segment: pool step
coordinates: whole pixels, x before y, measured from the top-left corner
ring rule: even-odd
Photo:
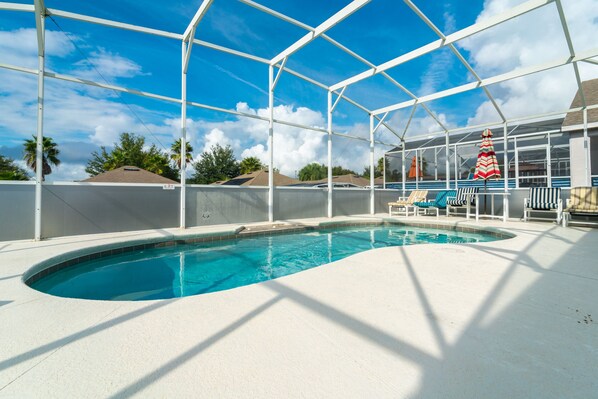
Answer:
[[[283,223],[269,223],[267,224],[253,225],[245,226],[242,230],[237,233],[240,235],[255,234],[262,233],[270,233],[273,231],[283,231],[300,230],[304,230],[305,226],[297,224]]]

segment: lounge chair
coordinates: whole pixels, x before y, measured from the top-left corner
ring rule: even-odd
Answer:
[[[427,214],[431,211],[434,210],[437,218],[439,215],[439,209],[445,209],[446,205],[447,197],[456,197],[456,190],[443,190],[438,192],[434,200],[430,201],[423,201],[415,202],[414,204],[417,208],[416,213],[420,214],[423,210],[423,213]]]
[[[535,187],[529,188],[529,197],[524,199],[524,212],[523,221],[526,222],[531,218],[531,212],[556,213],[556,223],[561,223],[563,208],[562,209],[561,188]]]
[[[598,187],[577,187],[571,189],[570,199],[567,200],[567,207],[563,211],[562,223],[565,228],[571,220],[571,215],[588,216],[598,216]]]
[[[415,201],[425,201],[428,191],[429,190],[415,190],[410,193],[409,197],[399,197],[396,202],[388,202],[389,210],[389,216],[392,216],[392,211],[394,207],[398,208],[397,214],[400,214],[402,209],[406,216],[408,216],[409,208],[413,208],[414,215],[415,213],[415,209],[413,205]]]
[[[462,209],[468,207],[466,206],[475,205],[475,196],[469,194],[475,194],[479,192],[479,187],[461,187],[460,189],[459,187],[455,196],[448,196],[447,199],[446,213],[449,217],[452,209],[454,215],[457,213],[457,209]],[[469,204],[467,203],[469,196]]]

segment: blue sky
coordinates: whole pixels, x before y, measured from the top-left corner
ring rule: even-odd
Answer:
[[[131,131],[146,136],[147,140],[167,149],[179,133],[179,105],[46,78],[46,110],[45,133],[59,143],[64,164],[48,179],[69,180],[86,178],[83,168],[91,152],[103,145],[110,147],[120,132]],[[173,97],[180,97],[180,45],[178,41],[55,17],[47,20],[47,70]],[[555,6],[551,5],[457,43],[457,48],[483,78],[568,54]],[[329,31],[328,35],[376,65],[436,40],[437,36],[401,1],[375,0]],[[188,100],[267,116],[268,66],[195,45],[188,74]],[[270,59],[305,34],[304,30],[234,0],[215,0],[197,29],[196,38]],[[182,34],[201,1],[139,1],[129,0],[93,2],[46,0],[47,7],[169,31]],[[189,107],[188,112],[189,134],[197,156],[215,143],[230,144],[239,158],[251,155],[267,160],[267,123]],[[546,112],[568,107],[576,88],[571,67],[566,67],[489,88],[510,118],[523,113]],[[36,76],[0,69],[0,154],[21,158],[21,141],[35,133]],[[450,51],[444,48],[392,69],[387,73],[418,96],[468,83],[473,77]],[[290,57],[287,66],[328,86],[368,69],[366,65],[319,38]],[[275,117],[312,126],[325,127],[326,91],[285,73],[276,90]],[[413,1],[446,35],[524,2],[520,0],[450,1]],[[0,63],[36,68],[35,24],[32,13],[0,11]],[[326,140],[320,134],[300,129],[276,126],[276,166],[289,175],[310,161],[325,162]],[[476,90],[428,104],[447,127],[499,120],[483,91]],[[596,47],[594,35],[598,28],[598,3],[594,0],[563,0],[577,52]],[[343,1],[262,0],[258,3],[315,27],[348,3]],[[349,87],[345,94],[372,110],[410,98],[380,75]],[[368,115],[343,101],[334,114],[335,130],[363,137],[368,135]],[[333,154],[334,162],[361,172],[367,161],[367,144],[338,137]],[[440,130],[437,124],[421,109],[416,112],[409,134],[423,134]],[[390,123],[400,130],[405,123],[409,109],[390,114]],[[597,66],[584,65],[581,78],[598,78]],[[381,141],[394,143],[397,139],[387,131],[378,133]]]

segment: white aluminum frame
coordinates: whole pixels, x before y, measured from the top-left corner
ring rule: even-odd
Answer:
[[[512,135],[519,125],[515,126],[509,132],[506,123],[503,127],[503,151],[497,153],[503,153],[503,170],[506,171],[503,177],[504,187],[504,191],[508,193],[508,185],[510,180],[515,181],[515,188],[519,188],[519,181],[527,177],[519,177],[519,152],[533,149],[546,148],[547,175],[538,177],[546,177],[549,188],[552,184],[552,159],[551,148],[568,147],[568,144],[559,145],[553,147],[551,143],[552,135],[557,134],[562,134],[562,130],[558,129],[546,130],[513,136]],[[464,141],[471,135],[469,134],[454,143],[450,143],[449,147],[454,153],[458,154],[458,147],[466,145],[479,144],[479,139],[475,139]],[[541,137],[539,136],[546,136],[546,144],[535,144],[531,146],[520,146],[521,139]],[[427,146],[425,142],[416,148],[411,148],[406,151],[412,151],[416,152],[431,149],[438,150],[446,147],[443,145],[439,145]],[[509,164],[509,153],[513,154],[513,164],[515,176],[512,178],[508,176]],[[459,167],[458,159],[456,157],[452,162],[453,173],[457,176]],[[406,149],[402,148],[400,150],[387,152],[385,155],[390,155],[400,153],[404,155]],[[514,146],[513,150],[508,150],[508,140],[512,140]],[[508,201],[505,201],[504,205],[508,216]],[[451,179],[446,179],[447,189],[449,188]],[[448,166],[450,163],[450,156],[445,157]],[[455,177],[456,188],[459,184],[459,179]],[[403,175],[405,172],[405,163],[403,158]],[[422,161],[418,157],[418,162]]]
[[[34,238],[36,241],[41,240],[41,216],[43,169],[42,163],[43,159],[43,125],[44,103],[44,84],[45,62],[45,6],[43,0],[34,0],[34,6],[38,52],[38,94],[36,147],[35,204],[35,217]]]
[[[516,187],[519,188],[521,180],[528,180],[536,178],[545,178],[547,183],[547,187],[552,187],[551,161],[550,146],[550,135],[548,135],[547,143],[543,144],[539,144],[528,146],[518,146],[515,148],[516,170]],[[519,175],[519,156],[521,152],[532,151],[537,150],[545,150],[546,175],[523,176],[523,177]]]
[[[441,131],[424,136],[429,137],[444,133],[446,152],[446,171],[450,174],[449,147],[449,134],[477,128],[502,126],[504,130],[505,158],[505,172],[508,167],[507,127],[509,123],[548,117],[578,111],[583,113],[583,128],[586,151],[586,181],[591,185],[587,110],[598,108],[598,104],[588,105],[582,89],[578,63],[583,62],[598,66],[598,48],[576,54],[570,35],[566,16],[560,0],[529,0],[509,10],[446,36],[411,0],[402,0],[440,39],[376,66],[325,33],[373,0],[354,0],[314,28],[251,0],[239,0],[244,4],[279,19],[309,31],[271,59],[261,57],[195,38],[197,27],[212,5],[213,0],[203,0],[194,16],[182,34],[59,10],[46,8],[43,0],[33,0],[33,5],[5,2],[0,2],[0,11],[32,12],[35,17],[38,48],[38,68],[34,69],[0,63],[0,68],[38,75],[36,194],[35,199],[35,239],[41,239],[42,152],[44,105],[44,81],[46,77],[113,90],[174,103],[181,104],[181,182],[180,227],[185,229],[186,131],[186,111],[188,106],[206,109],[268,122],[269,168],[269,221],[274,220],[274,188],[273,181],[274,159],[274,124],[281,124],[309,130],[328,135],[328,197],[327,216],[332,217],[333,188],[332,181],[332,137],[335,135],[370,142],[370,212],[374,213],[374,150],[376,144],[393,147],[397,145],[374,139],[376,132],[382,125],[403,143],[417,106],[421,106],[438,124]],[[152,35],[181,41],[181,95],[180,99],[45,71],[45,19],[47,15],[59,17]],[[545,63],[482,79],[455,46],[455,42],[553,3],[555,4],[569,52],[568,56]],[[269,85],[268,89],[269,105],[269,114],[267,118],[195,102],[187,100],[186,83],[192,48],[194,44],[263,64],[268,65]],[[581,94],[582,106],[572,109],[508,119],[486,86],[557,68],[568,64],[572,64],[578,89]],[[475,78],[473,82],[420,97],[413,94],[385,71],[434,51],[445,47],[449,49]],[[328,91],[327,129],[274,119],[274,91],[283,71]],[[366,71],[329,86],[286,67],[287,59],[319,36],[341,50],[369,67]],[[428,107],[428,102],[472,90],[481,88],[499,115],[500,121],[473,126],[448,129]],[[379,74],[412,99],[373,110],[368,109],[345,95],[345,90],[348,86]],[[342,98],[370,116],[370,135],[369,139],[333,131],[333,112]],[[388,113],[408,107],[412,109],[404,131],[400,134],[385,121]],[[405,188],[405,149],[402,148],[403,192]],[[508,190],[508,176],[505,176],[505,190]],[[450,179],[447,175],[446,187],[450,188]],[[416,136],[409,139],[414,140],[420,138]],[[274,68],[279,69],[275,75]]]

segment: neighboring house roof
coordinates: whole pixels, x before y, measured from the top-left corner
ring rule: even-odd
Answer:
[[[250,173],[241,175],[221,183],[221,185],[251,186],[269,186],[269,172],[266,170],[260,170]],[[273,178],[275,186],[285,186],[299,183],[299,181],[297,180],[277,172],[274,172]]]
[[[351,174],[345,174],[347,175],[333,176],[332,181],[334,185],[348,184],[353,186],[362,187],[369,186],[369,180],[359,176]],[[320,186],[328,183],[328,178],[312,181],[302,181],[298,182],[297,186]]]
[[[347,175],[333,176],[332,179],[333,183],[346,183],[361,187],[370,186],[370,180],[353,174],[345,174]],[[325,178],[315,182],[316,184],[327,183],[329,179]]]
[[[122,183],[142,183],[149,184],[147,183],[162,184],[178,184],[178,182],[134,166],[124,166],[119,168],[96,175],[85,180],[82,182],[99,182]]]
[[[586,105],[591,105],[598,104],[598,79],[594,79],[582,82],[582,89],[586,101]],[[574,112],[571,112],[567,114],[563,123],[563,127],[583,125],[583,115],[582,111],[578,111]],[[590,109],[587,111],[588,117],[588,124],[598,124],[598,109]],[[582,107],[582,99],[579,90],[578,90],[571,104],[570,108]],[[567,131],[572,129],[563,129]]]

